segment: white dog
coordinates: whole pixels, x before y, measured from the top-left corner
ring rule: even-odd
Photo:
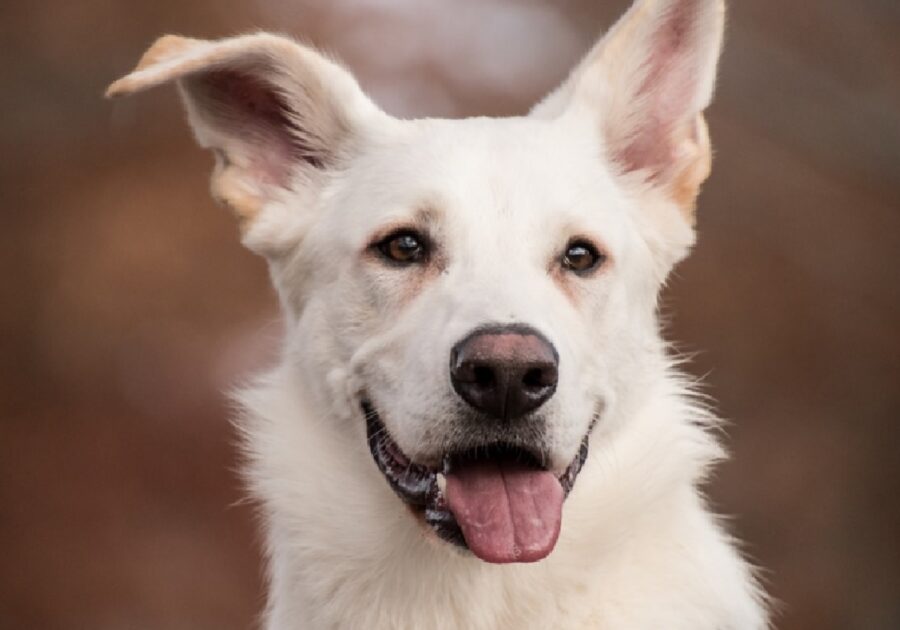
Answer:
[[[693,204],[710,168],[710,146],[702,113],[711,100],[723,29],[722,0],[639,0],[557,89],[523,118],[401,121],[385,114],[365,96],[347,69],[287,38],[261,33],[213,42],[165,36],[148,51],[134,72],[112,85],[108,94],[121,96],[175,80],[199,143],[216,153],[213,195],[237,214],[246,246],[266,258],[283,306],[287,332],[280,365],[241,395],[250,487],[263,508],[271,585],[265,624],[272,630],[335,628],[366,629],[470,629],[749,630],[767,627],[763,594],[697,488],[722,452],[709,429],[716,422],[696,402],[666,352],[657,321],[657,292],[693,243]]]

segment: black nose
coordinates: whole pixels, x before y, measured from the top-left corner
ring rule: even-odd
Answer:
[[[495,418],[506,420],[516,419],[538,408],[552,396],[556,389],[558,378],[558,355],[554,347],[537,331],[527,326],[499,326],[477,330],[455,345],[451,352],[450,365],[451,381],[456,392],[471,406]]]

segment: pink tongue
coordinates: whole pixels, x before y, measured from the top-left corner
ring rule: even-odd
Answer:
[[[476,462],[465,464],[447,475],[446,496],[450,508],[461,528],[469,549],[482,560],[493,563],[534,562],[545,558],[554,548],[560,531],[563,490],[557,478],[548,471],[533,469],[514,462]]]

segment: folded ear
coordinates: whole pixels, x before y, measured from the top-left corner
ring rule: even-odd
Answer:
[[[269,203],[282,199],[285,191],[298,192],[300,204],[329,168],[335,165],[349,149],[367,117],[380,113],[346,70],[312,50],[283,37],[263,33],[215,41],[204,41],[171,36],[162,37],[145,54],[133,72],[109,86],[107,96],[129,95],[173,80],[178,84],[198,144],[215,152],[216,165],[212,180],[213,196],[237,213],[245,232],[251,228]]]
[[[598,124],[610,157],[623,172],[640,174],[648,183],[658,187],[678,205],[687,219],[693,223],[693,208],[700,186],[709,174],[711,159],[709,139],[702,113],[711,101],[724,29],[724,0],[637,0],[628,12],[588,54],[563,85],[535,107],[531,115],[549,118],[574,110],[585,112]]]

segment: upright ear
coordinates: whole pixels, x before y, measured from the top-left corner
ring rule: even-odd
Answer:
[[[587,113],[599,124],[609,156],[623,173],[635,173],[657,188],[678,205],[687,220],[693,224],[695,202],[700,186],[710,173],[711,153],[707,129],[702,113],[711,101],[724,29],[724,0],[637,0],[627,13],[589,53],[562,85],[534,108],[532,116],[551,118],[576,109]]]
[[[351,149],[368,117],[381,114],[346,70],[314,51],[282,37],[264,33],[206,42],[174,36],[162,36],[145,54],[133,72],[109,86],[108,97],[132,94],[173,80],[177,83],[197,140],[202,147],[214,150],[216,165],[212,179],[212,196],[236,212],[245,235],[266,221],[267,210],[285,198],[284,193],[290,190],[292,205],[314,203],[315,189],[329,169]],[[270,224],[267,231],[272,235],[281,228]]]

